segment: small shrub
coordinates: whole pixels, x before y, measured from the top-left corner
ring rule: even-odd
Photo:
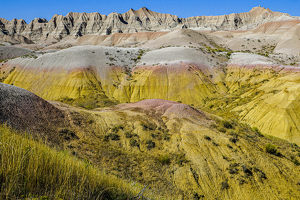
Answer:
[[[171,162],[171,161],[168,155],[160,155],[157,159],[158,162],[164,165],[172,163]]]
[[[228,160],[228,157],[224,155],[222,155],[222,158],[226,160]]]
[[[217,128],[217,125],[214,123],[212,123],[208,126],[211,128]]]
[[[300,162],[296,159],[295,158],[292,160],[295,165],[299,166],[300,164]]]
[[[238,141],[237,135],[236,134],[234,135],[228,139],[230,140],[228,141],[235,143]]]
[[[169,141],[170,140],[170,136],[166,133],[164,131],[163,135],[163,139]]]
[[[234,127],[232,125],[229,121],[223,120],[222,119],[221,124],[224,128],[231,129]]]
[[[121,125],[117,125],[119,126],[115,126],[112,128],[112,132],[113,132],[117,133],[119,130],[125,128]]]
[[[236,174],[238,171],[237,166],[239,165],[236,163],[231,163],[229,167],[229,169],[228,169],[230,174]]]
[[[143,130],[155,130],[156,126],[151,124],[140,123],[142,124],[141,125],[143,128]]]
[[[66,128],[62,129],[59,130],[60,135],[64,137],[66,140],[71,140],[69,139],[74,138],[78,139],[78,138],[75,132],[70,130]]]
[[[90,110],[94,108],[93,105],[89,105],[85,107],[86,109]]]
[[[215,142],[213,140],[212,143],[214,146],[218,146],[220,145]]]
[[[200,195],[196,192],[194,190],[193,194],[193,198],[194,200],[198,200],[204,198],[205,196],[204,195]]]
[[[125,132],[125,137],[128,138],[132,138],[133,135],[131,133],[127,132]]]
[[[223,181],[221,184],[221,190],[224,190],[229,188],[229,186],[228,181]]]
[[[242,168],[245,174],[249,175],[247,176],[252,176],[253,174],[251,170],[245,165],[242,165]]]
[[[139,147],[139,144],[137,140],[135,139],[131,139],[130,142],[130,146],[135,147]]]
[[[209,140],[211,140],[211,138],[209,137],[210,136],[204,135],[204,139]]]
[[[68,133],[70,130],[66,128],[62,128],[64,129],[60,129],[59,132],[60,133]]]
[[[243,185],[246,181],[244,179],[240,179],[239,181],[239,185]]]
[[[145,144],[146,144],[147,149],[150,150],[154,148],[155,148],[155,142],[154,142],[151,140],[146,140]]]
[[[263,179],[267,179],[266,175],[265,174],[265,173],[260,170],[258,170],[258,177],[262,179],[263,177]]]
[[[233,52],[228,52],[226,55],[229,59],[230,57],[232,53]]]
[[[265,147],[266,152],[272,154],[274,154],[275,155],[277,151],[276,146],[269,143],[269,145],[268,143]]]
[[[220,132],[221,132],[225,133],[226,131],[227,130],[223,127],[219,127],[216,129]]]
[[[151,137],[154,138],[156,138],[157,135],[155,133],[151,133]]]
[[[103,140],[104,141],[109,141],[109,137],[110,139],[109,135],[104,135]]]
[[[263,135],[259,130],[257,127],[253,127],[252,129],[256,135],[263,136]]]
[[[180,154],[175,154],[175,160],[178,165],[183,165],[181,164],[189,162],[186,158],[186,157],[184,153],[178,153]]]
[[[121,137],[117,134],[115,133],[110,133],[109,136],[110,139],[113,140],[119,140],[120,138]]]

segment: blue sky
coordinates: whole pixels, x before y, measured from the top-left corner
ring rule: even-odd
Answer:
[[[28,23],[35,18],[39,17],[48,19],[49,21],[54,14],[66,15],[69,12],[97,12],[107,15],[112,12],[124,13],[125,12],[132,8],[136,10],[142,7],[146,7],[151,10],[156,12],[173,14],[179,17],[186,17],[204,15],[219,15],[243,12],[247,12],[253,7],[260,5],[263,7],[269,8],[274,11],[278,11],[290,14],[294,16],[300,16],[300,0],[272,0],[260,1],[256,0],[240,1],[226,0],[228,1],[220,0],[215,1],[205,0],[159,0],[130,0],[117,1],[115,0],[105,0],[107,1],[99,0],[95,1],[95,0],[47,0],[42,1],[40,0],[0,0],[0,18],[4,18],[10,20],[14,18],[23,19]]]

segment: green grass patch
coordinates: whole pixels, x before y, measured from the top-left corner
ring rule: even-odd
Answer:
[[[86,160],[81,160],[71,155],[66,151],[60,151],[54,150],[48,147],[43,143],[32,140],[28,134],[20,133],[4,125],[0,125],[0,188],[0,199],[12,199],[35,198],[39,199],[43,198],[52,199],[131,199],[142,190],[143,186],[127,182],[101,171],[92,165],[90,161]]]

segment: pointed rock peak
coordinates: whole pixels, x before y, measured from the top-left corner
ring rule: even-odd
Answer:
[[[27,24],[25,20],[23,19],[22,19],[19,21],[23,24]]]
[[[35,18],[34,21],[40,23],[47,23],[48,21],[44,18]]]
[[[115,12],[113,12],[109,14],[108,17],[114,17],[119,15],[119,13]]]
[[[98,12],[95,12],[91,14],[91,17],[95,20],[101,20],[102,19],[102,15]]]
[[[266,13],[271,13],[271,14],[275,13],[268,8],[263,7],[259,6],[258,7],[254,7],[250,10],[250,14],[251,13],[255,15],[260,15]]]
[[[66,17],[73,16],[74,13],[73,12],[69,12],[66,16]]]
[[[134,14],[136,13],[136,9],[135,11],[132,7],[130,10],[123,14],[135,15]]]
[[[84,12],[80,14],[80,19],[84,21],[88,21],[89,19],[89,18],[86,12]]]
[[[142,7],[138,10],[149,11],[146,7]]]
[[[93,15],[102,15],[98,12],[92,12],[94,13],[90,13]]]
[[[153,12],[149,10],[145,7],[140,8],[139,10],[135,11],[135,14],[139,16],[139,17],[144,16],[148,16],[153,14]]]
[[[138,10],[136,11],[139,12],[144,13],[148,13],[153,12],[149,10],[145,7],[142,7]]]
[[[250,12],[257,11],[266,11],[264,10],[272,11],[268,8],[262,7],[260,5],[256,7],[253,7],[250,11]]]

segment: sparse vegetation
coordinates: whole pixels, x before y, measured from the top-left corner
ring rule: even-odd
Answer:
[[[22,56],[22,58],[31,58],[35,59],[39,58],[35,55],[31,54],[27,55]]]

